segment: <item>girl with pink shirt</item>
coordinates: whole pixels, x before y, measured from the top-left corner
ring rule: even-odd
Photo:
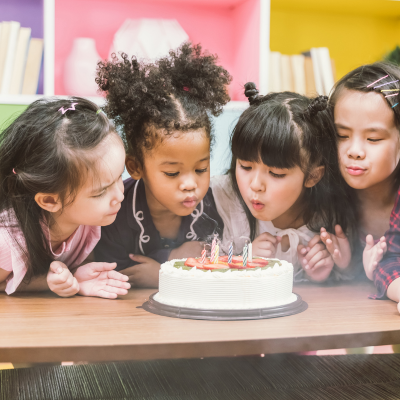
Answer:
[[[100,238],[101,226],[112,224],[124,198],[121,176],[124,170],[125,152],[121,139],[108,119],[95,104],[82,98],[75,97],[68,100],[50,99],[41,99],[33,103],[7,128],[2,132],[0,139],[0,285],[8,294],[23,290],[50,290],[62,297],[68,297],[77,294],[110,298],[126,294],[130,286],[127,277],[113,270],[117,263],[85,262]]]

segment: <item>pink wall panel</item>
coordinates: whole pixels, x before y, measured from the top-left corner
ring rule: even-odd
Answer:
[[[144,0],[139,1],[117,0],[72,0],[68,1],[56,0],[55,47],[55,94],[65,94],[63,82],[63,72],[65,61],[72,47],[73,39],[77,37],[90,37],[96,40],[97,50],[102,58],[107,58],[114,34],[126,18],[136,19],[141,18],[154,18],[177,19],[194,43],[201,43],[203,48],[219,55],[221,65],[228,69],[235,79],[231,87],[231,93],[239,93],[238,86],[243,83],[243,72],[246,63],[241,61],[242,55],[237,54],[245,49],[244,56],[247,52],[247,45],[256,46],[249,38],[258,27],[250,27],[254,20],[246,21],[247,17],[253,18],[254,10],[259,0],[240,1],[236,0],[224,0],[214,1],[213,6],[209,1],[202,5],[197,1],[175,2]],[[239,15],[242,11],[237,11],[243,9],[243,17]],[[236,94],[233,99],[238,99]]]
[[[234,19],[235,33],[234,40],[235,44],[234,63],[235,79],[231,86],[232,97],[236,100],[247,100],[244,94],[243,86],[247,82],[251,81],[256,83],[259,88],[259,52],[260,40],[259,36],[260,22],[260,7],[259,0],[248,0],[234,9]]]

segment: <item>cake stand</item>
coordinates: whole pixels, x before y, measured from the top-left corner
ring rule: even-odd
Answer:
[[[288,304],[274,307],[256,309],[216,310],[209,310],[178,307],[167,305],[154,300],[154,292],[142,306],[143,309],[151,313],[163,316],[177,318],[222,321],[223,320],[248,320],[265,319],[281,317],[297,314],[303,312],[308,308],[308,304],[298,294],[294,293],[297,297],[295,301]]]

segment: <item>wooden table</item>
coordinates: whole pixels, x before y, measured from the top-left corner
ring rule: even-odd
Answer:
[[[0,294],[0,362],[13,362],[18,363],[33,362],[92,361],[205,357],[304,351],[321,349],[375,345],[400,344],[400,318],[395,303],[389,300],[381,301],[370,300],[366,297],[375,290],[369,282],[331,286],[302,285],[295,287],[295,292],[301,295],[310,307],[301,314],[276,319],[245,321],[226,321],[220,322],[177,319],[153,315],[138,307],[153,293],[152,289],[131,290],[127,296],[117,300],[77,297],[67,299],[59,298],[50,293],[22,294],[10,296]]]

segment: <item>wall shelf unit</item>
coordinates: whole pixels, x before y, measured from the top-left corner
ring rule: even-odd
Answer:
[[[42,0],[43,14],[44,62],[44,96],[66,96],[63,83],[64,63],[72,47],[73,40],[78,37],[90,37],[95,39],[98,52],[103,59],[108,57],[114,34],[126,18],[175,18],[188,34],[193,43],[200,43],[209,52],[218,54],[220,64],[227,68],[234,78],[229,90],[233,101],[244,101],[243,84],[250,80],[256,82],[263,92],[267,91],[267,74],[259,71],[267,71],[269,50],[269,22],[270,0],[95,0]],[[28,104],[43,95],[34,96],[0,96],[0,104]],[[243,107],[244,102],[229,107]],[[104,100],[100,97],[94,100],[100,103]]]

